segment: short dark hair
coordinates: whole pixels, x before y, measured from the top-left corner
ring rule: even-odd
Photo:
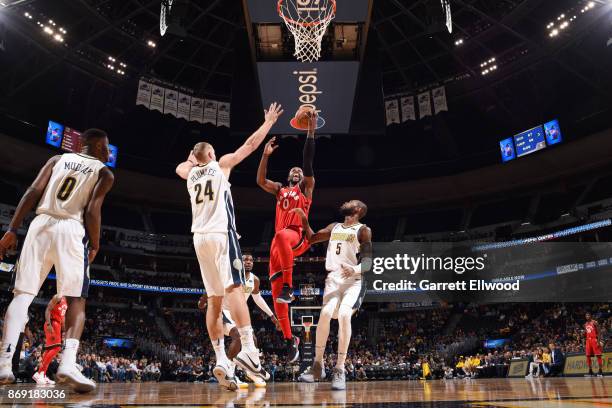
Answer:
[[[85,130],[81,135],[82,140],[86,145],[104,138],[107,138],[108,136],[106,132],[100,129],[95,128],[92,128]]]

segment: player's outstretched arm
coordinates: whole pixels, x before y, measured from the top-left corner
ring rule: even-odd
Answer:
[[[186,161],[179,164],[175,170],[177,175],[182,178],[186,180],[192,168],[198,165],[197,160],[194,155],[192,150],[191,151]]]
[[[257,305],[272,321],[278,330],[281,331],[282,329],[278,320],[266,302],[263,298],[260,292],[260,281],[258,277],[254,276],[254,287],[251,295],[254,301]]]
[[[304,174],[303,187],[305,197],[312,198],[315,184],[314,171],[313,165],[315,152],[315,132],[317,120],[317,116],[316,112],[313,112],[309,122],[308,132],[303,151],[303,170]]]
[[[84,217],[86,230],[89,238],[89,248],[88,259],[90,265],[99,251],[100,239],[101,217],[101,209],[106,195],[112,187],[114,182],[114,175],[106,166],[100,171],[98,181],[95,186],[90,200],[87,206]]]
[[[257,130],[246,140],[244,144],[233,153],[227,154],[221,157],[219,161],[219,165],[227,177],[229,177],[230,170],[241,162],[258,148],[280,116],[283,112],[281,105],[275,102],[270,105],[269,110],[265,110],[265,120],[258,130]]]
[[[25,217],[34,207],[39,202],[52,174],[53,168],[61,156],[51,157],[42,168],[34,181],[22,197],[16,209],[9,226],[8,230],[0,240],[0,260],[3,259],[7,251],[15,249],[17,245],[17,231],[21,226]]]
[[[272,137],[266,144],[259,164],[257,174],[257,178],[256,182],[263,190],[276,196],[282,187],[281,183],[277,182],[267,179],[267,169],[269,156],[279,147],[276,143],[276,137]]]

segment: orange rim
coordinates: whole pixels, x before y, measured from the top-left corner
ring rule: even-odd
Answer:
[[[277,6],[277,10],[280,17],[287,23],[308,27],[315,26],[319,25],[324,22],[332,19],[336,12],[336,0],[330,0],[332,7],[332,11],[327,19],[323,20],[316,21],[310,22],[302,22],[296,21],[290,18],[285,16],[282,11],[282,6],[283,0],[278,0]]]

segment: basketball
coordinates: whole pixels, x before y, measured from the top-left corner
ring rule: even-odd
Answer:
[[[298,127],[302,129],[308,129],[310,120],[311,120],[312,116],[316,114],[312,108],[307,106],[301,106],[298,110],[295,115],[295,122]]]

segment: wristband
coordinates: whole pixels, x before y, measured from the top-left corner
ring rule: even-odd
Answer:
[[[9,227],[7,231],[7,232],[11,232],[17,235],[18,232],[18,228],[13,228]]]

